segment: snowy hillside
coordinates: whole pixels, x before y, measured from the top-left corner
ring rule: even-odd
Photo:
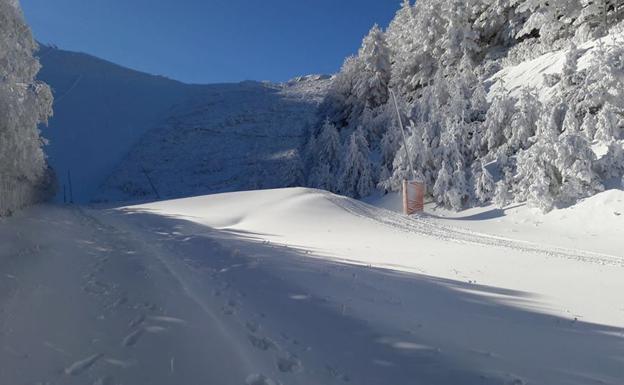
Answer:
[[[43,68],[38,77],[51,86],[55,97],[54,114],[48,127],[43,127],[43,135],[51,142],[45,149],[52,167],[56,170],[60,187],[57,200],[62,198],[64,184],[69,199],[69,183],[67,173],[71,172],[74,200],[78,202],[88,202],[104,179],[143,134],[168,115],[174,104],[181,103],[194,89],[175,81],[130,70],[88,55],[41,46],[39,54]]]
[[[347,58],[332,82],[322,108],[322,117],[328,117],[316,125],[307,147],[307,184],[311,186],[358,198],[384,191],[398,191],[405,177],[418,179],[426,184],[428,193],[439,205],[457,210],[488,204],[528,203],[546,212],[556,208],[562,208],[612,187],[624,188],[624,50],[623,46],[624,8],[618,2],[577,0],[553,1],[516,0],[451,2],[443,0],[405,1],[388,27],[372,26],[356,55]],[[404,143],[391,91],[395,91],[399,118],[405,123],[407,139]]]
[[[488,81],[492,83],[489,93],[490,97],[497,92],[500,87],[504,87],[514,96],[519,97],[521,90],[528,87],[536,90],[545,102],[557,89],[546,83],[548,76],[560,76],[563,71],[570,49],[566,48],[547,53],[532,60],[528,60],[516,65],[506,67],[492,76]],[[624,43],[624,32],[614,31],[613,33],[605,37],[589,41],[579,46],[577,71],[582,71],[592,66],[593,62],[600,59],[600,51],[607,49],[608,45]]]
[[[154,194],[142,170],[158,169],[162,173],[153,176],[165,196],[232,190],[257,183],[258,173],[241,168],[241,174],[228,183],[228,177],[219,175],[210,180],[210,186],[204,186],[209,181],[198,178],[193,174],[219,173],[219,162],[225,161],[224,156],[246,156],[239,162],[255,166],[254,170],[289,159],[301,141],[302,130],[311,119],[327,82],[324,77],[303,77],[285,85],[250,82],[222,85],[189,85],[161,77],[130,70],[91,56],[42,46],[39,54],[43,67],[38,77],[50,85],[55,95],[54,116],[42,134],[51,141],[45,150],[59,178],[60,189],[56,200],[62,200],[63,186],[69,191],[68,170],[71,174],[75,202],[87,202],[93,199],[125,199],[141,199]],[[171,168],[178,166],[190,171],[188,175],[182,175]],[[267,182],[272,186],[286,186],[274,179]],[[222,157],[209,164],[204,161],[216,155]],[[223,155],[229,148],[242,154]],[[215,136],[220,130],[224,132],[223,141]],[[244,154],[258,152],[256,158]]]
[[[207,86],[183,105],[177,106],[166,120],[150,131],[131,149],[126,157],[107,180],[96,199],[102,200],[123,200],[177,197],[218,192],[302,185],[303,181],[300,151],[310,127],[317,119],[317,108],[325,93],[329,78],[321,76],[307,76],[282,84],[244,82],[239,84]]]
[[[158,385],[195,383],[265,385],[284,384],[317,385],[359,384],[460,385],[619,385],[624,381],[623,358],[624,312],[622,305],[624,261],[618,229],[624,226],[624,196],[620,190],[597,195],[572,208],[543,215],[521,206],[501,212],[486,208],[450,219],[438,215],[408,217],[351,199],[316,190],[297,188],[219,194],[105,210],[42,205],[0,221],[0,344],[0,383],[116,384],[129,383]]]

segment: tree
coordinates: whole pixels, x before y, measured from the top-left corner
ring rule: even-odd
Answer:
[[[35,79],[40,67],[38,60],[32,55],[37,47],[30,30],[24,21],[19,5],[14,1],[0,1],[0,184],[10,185],[12,194],[4,192],[4,206],[0,206],[0,215],[41,198],[41,188],[50,187],[41,185],[49,182],[50,177],[42,147],[45,141],[40,135],[38,124],[47,122],[52,110],[52,95],[48,86]]]
[[[347,153],[344,159],[341,176],[338,184],[339,190],[342,194],[356,198],[364,197],[370,194],[374,186],[372,175],[372,166],[369,157],[369,152],[368,143],[361,129],[357,129],[349,138],[349,143],[346,149]]]
[[[355,84],[355,94],[363,105],[357,110],[361,112],[367,105],[371,109],[385,104],[388,100],[388,87],[390,80],[391,73],[390,58],[390,52],[386,42],[384,32],[375,24],[363,41],[362,46],[359,51],[358,58],[362,67],[356,77]]]
[[[580,129],[578,120],[575,112],[572,108],[568,108],[565,115],[562,127],[562,131],[569,134],[577,134]]]
[[[492,103],[487,113],[484,128],[485,128],[483,140],[485,148],[492,151],[505,144],[507,140],[507,137],[511,136],[510,132],[506,132],[510,127],[510,121],[513,114],[514,106],[514,100],[507,92],[503,86],[500,86],[493,98]]]
[[[614,109],[610,103],[606,103],[600,111],[598,115],[596,131],[594,138],[600,141],[609,142],[619,138],[619,132],[617,118]]]
[[[586,197],[603,190],[599,176],[595,170],[596,157],[587,140],[579,132],[571,131],[566,131],[560,136],[556,146],[557,157],[555,163],[561,178],[559,191],[557,193],[557,202],[567,205],[572,203],[581,198]]]
[[[597,162],[597,167],[601,175],[604,180],[618,179],[622,182],[624,182],[624,144],[617,142],[611,142],[608,146],[608,152]],[[624,189],[624,184],[620,186]]]
[[[329,191],[336,191],[336,185],[338,172],[340,164],[341,149],[340,136],[334,124],[327,118],[324,123],[319,134],[318,138],[315,138],[313,152],[314,150],[314,165],[309,180],[309,184],[314,187],[325,189]]]
[[[435,199],[438,204],[445,205],[448,203],[445,199],[447,191],[449,190],[451,183],[451,175],[450,168],[445,160],[437,175],[435,183],[432,192]]]
[[[478,161],[473,164],[474,174],[474,181],[475,185],[474,187],[475,195],[477,199],[480,203],[484,203],[490,200],[494,195],[496,186],[495,185],[494,180],[491,174],[482,162]]]
[[[529,148],[529,138],[535,135],[536,129],[536,124],[539,119],[542,107],[533,89],[523,88],[520,93],[520,95],[515,107],[515,111],[511,119],[511,137],[509,140],[509,145],[515,154],[517,150]]]
[[[597,121],[594,115],[589,112],[587,112],[584,117],[581,127],[581,131],[589,141],[593,140],[595,136],[597,128]]]

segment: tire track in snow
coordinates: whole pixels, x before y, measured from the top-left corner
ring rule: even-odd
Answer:
[[[527,253],[536,253],[571,260],[602,265],[624,267],[624,257],[616,256],[582,250],[575,250],[554,246],[539,244],[528,241],[518,240],[482,233],[441,224],[426,216],[407,217],[396,213],[347,198],[328,193],[327,197],[330,202],[353,215],[402,231],[432,237],[443,240],[457,243],[499,247],[507,248]]]

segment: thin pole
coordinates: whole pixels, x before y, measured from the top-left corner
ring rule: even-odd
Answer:
[[[389,89],[391,95],[392,95],[400,127],[404,144],[406,155],[408,160],[409,166],[411,173],[412,178],[415,178],[415,173],[409,152],[407,144],[406,136],[400,112],[398,105],[396,96],[393,90]]]
[[[146,169],[142,167],[142,171],[146,177],[153,191],[157,198],[157,199],[161,199],[160,195],[159,195],[158,191],[155,186]]]
[[[70,204],[72,204],[74,203],[73,194],[73,189],[71,176],[71,172],[68,168],[68,178],[69,190]]]

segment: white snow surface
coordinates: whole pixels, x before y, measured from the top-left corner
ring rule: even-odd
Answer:
[[[624,258],[620,233],[624,219],[624,191],[607,191],[571,207],[543,215],[521,206],[502,210],[486,207],[452,215],[430,207],[426,215],[412,217],[318,190],[294,188],[220,194],[116,208],[39,206],[0,221],[0,384],[103,384],[348,384],[621,384],[624,380],[624,308],[620,297],[624,289]],[[396,207],[398,197],[390,195],[376,201],[379,206]]]
[[[489,81],[491,84],[489,95],[490,99],[496,91],[502,87],[509,91],[511,95],[517,96],[522,88],[534,88],[538,93],[542,101],[548,100],[552,95],[553,87],[550,87],[546,84],[544,75],[561,75],[569,49],[563,49],[547,53],[532,60],[525,61],[517,65],[505,67],[490,78]],[[578,46],[580,56],[577,65],[577,70],[580,71],[589,67],[599,51],[599,50],[608,48],[609,45],[624,43],[624,32],[614,31],[608,35],[600,39],[592,40]]]
[[[283,84],[248,82],[232,84],[192,85],[128,69],[89,55],[42,46],[39,55],[42,67],[38,77],[50,85],[54,94],[54,114],[48,126],[42,128],[43,136],[51,142],[45,149],[50,163],[57,173],[59,184],[58,201],[63,202],[63,187],[66,201],[72,195],[75,202],[85,203],[94,200],[137,199],[154,198],[154,193],[145,174],[147,172],[163,197],[236,190],[242,188],[286,186],[277,182],[286,179],[288,170],[266,175],[257,171],[283,167],[301,144],[306,125],[310,123],[329,82],[329,77],[320,75],[303,76]],[[232,170],[236,164],[240,174],[233,175],[223,168]]]

